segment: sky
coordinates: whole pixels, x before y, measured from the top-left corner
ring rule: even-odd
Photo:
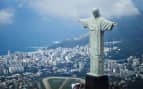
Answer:
[[[140,9],[138,8],[142,8],[142,6],[138,7],[137,8],[137,4],[143,2],[143,0],[0,0],[0,41],[1,39],[0,45],[0,49],[10,49],[15,46],[15,47],[20,48],[21,47],[34,46],[51,43],[52,41],[69,39],[73,37],[78,36],[87,32],[87,30],[84,30],[79,22],[78,23],[79,18],[85,18],[90,16],[93,8],[99,8],[101,12],[102,16],[109,18],[118,18],[126,16],[140,15],[141,13]]]
[[[17,18],[16,15],[19,15],[16,13],[19,13],[22,9],[25,13],[30,14],[32,14],[44,20],[49,20],[47,19],[51,16],[58,19],[65,20],[76,20],[80,18],[81,17],[89,16],[92,10],[92,8],[100,8],[101,12],[103,16],[108,17],[117,16],[115,17],[122,16],[128,16],[133,15],[140,14],[139,9],[134,6],[134,2],[132,2],[132,0],[94,0],[56,0],[1,0],[0,3],[0,24],[11,24],[15,22]],[[26,16],[21,16],[21,18],[24,18]],[[27,12],[29,11],[30,13]]]

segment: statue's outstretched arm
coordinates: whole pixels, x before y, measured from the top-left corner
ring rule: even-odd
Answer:
[[[112,30],[115,25],[116,27],[117,23],[106,19],[103,19],[103,24],[102,22],[104,32],[106,30]]]
[[[79,22],[83,24],[84,28],[87,28],[88,24],[87,19],[79,19]]]

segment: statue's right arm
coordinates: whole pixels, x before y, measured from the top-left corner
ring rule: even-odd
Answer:
[[[83,24],[84,28],[87,28],[88,22],[87,24],[87,19],[79,19],[79,22]]]

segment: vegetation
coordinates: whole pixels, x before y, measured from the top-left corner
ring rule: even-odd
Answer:
[[[59,88],[65,80],[66,79],[60,79],[54,78],[56,79],[52,78],[54,79],[49,79],[48,81],[52,89],[59,89]]]

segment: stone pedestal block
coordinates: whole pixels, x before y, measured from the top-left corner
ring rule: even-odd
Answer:
[[[109,85],[108,76],[95,76],[87,74],[86,77],[86,87],[85,85],[86,89],[109,89]]]

